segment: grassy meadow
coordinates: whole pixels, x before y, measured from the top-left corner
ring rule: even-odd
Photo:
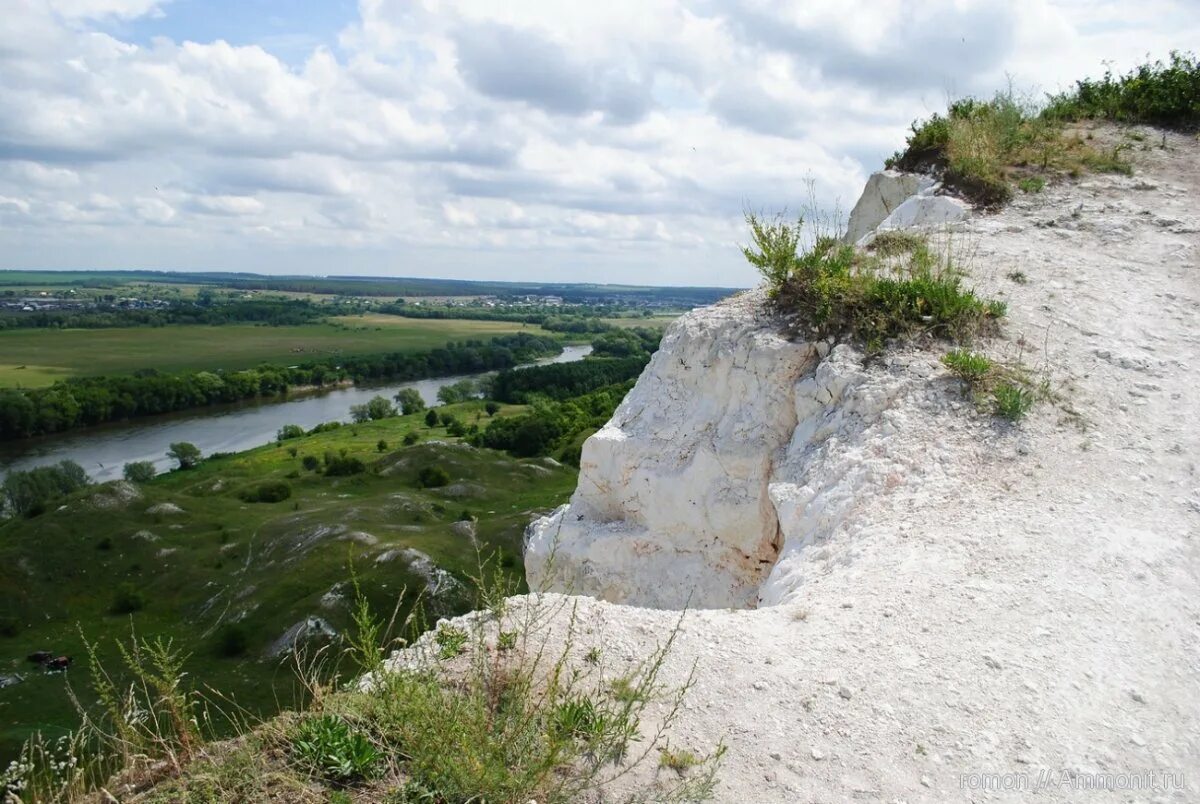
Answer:
[[[459,443],[418,414],[340,428],[206,461],[194,469],[165,474],[143,485],[109,484],[88,488],[41,516],[0,523],[0,675],[20,674],[21,682],[0,689],[0,760],[8,759],[32,730],[60,734],[78,722],[67,688],[87,703],[91,700],[82,637],[97,643],[106,666],[119,667],[114,640],[164,635],[189,652],[187,684],[218,691],[255,715],[305,703],[290,659],[267,656],[269,646],[296,623],[318,616],[340,631],[349,625],[350,565],[375,609],[390,613],[405,588],[405,607],[423,590],[431,617],[470,609],[468,574],[477,569],[477,553],[502,552],[501,564],[520,575],[521,540],[531,516],[566,501],[576,482],[575,470],[540,459],[522,460]],[[342,451],[367,463],[367,473],[333,478],[304,467],[303,459]],[[24,659],[37,649],[73,656],[77,664],[65,674],[46,674]],[[287,482],[292,495],[281,503],[244,502],[244,493],[270,481]],[[487,424],[482,401],[441,408],[467,423]],[[143,597],[143,609],[117,614],[116,594],[123,584]],[[433,465],[450,475],[443,487],[423,488],[417,475]],[[408,432],[418,433],[418,444],[401,446]],[[497,416],[520,412],[519,406],[505,406]]]
[[[224,369],[236,370],[268,363],[284,365],[334,356],[434,349],[452,341],[523,331],[546,334],[541,328],[516,322],[431,319],[404,319],[392,316],[347,316],[334,319],[335,323],[320,323],[277,327],[236,324],[213,326],[126,327],[106,329],[16,329],[0,331],[0,387],[40,387],[69,376],[130,373],[149,366],[163,372]]]

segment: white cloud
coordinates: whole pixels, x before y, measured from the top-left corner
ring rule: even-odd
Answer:
[[[53,12],[67,19],[89,18],[94,19],[109,17],[129,19],[152,13],[161,14],[160,6],[164,5],[164,0],[49,0],[48,5]]]
[[[943,107],[947,95],[997,90],[1012,76],[1019,86],[1048,91],[1101,69],[1106,58],[1122,70],[1144,56],[1200,41],[1200,14],[1190,0],[1152,0],[1134,7],[1112,0],[928,0],[619,0],[583,5],[514,0],[360,0],[358,18],[339,33],[336,49],[317,45],[301,62],[286,62],[263,46],[161,39],[142,44],[122,37],[108,21],[171,13],[172,5],[151,0],[20,0],[0,30],[0,244],[11,266],[181,267],[290,271],[429,274],[594,281],[749,284],[755,277],[735,251],[745,206],[798,209],[813,191],[820,204],[850,206],[867,172],[900,144],[909,121]]]
[[[221,195],[204,195],[194,197],[189,200],[188,206],[195,211],[216,215],[231,216],[242,216],[253,215],[260,212],[264,209],[263,203],[255,198],[247,196]]]

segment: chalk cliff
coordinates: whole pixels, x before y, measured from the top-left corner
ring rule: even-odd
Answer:
[[[589,595],[614,602],[658,608],[749,608],[785,602],[804,580],[798,553],[831,537],[852,511],[942,466],[935,442],[903,432],[915,399],[925,400],[926,378],[938,370],[930,355],[894,356],[871,372],[864,369],[862,356],[846,345],[792,340],[761,289],[685,315],[670,327],[652,361],[610,422],[583,445],[579,485],[569,504],[534,522],[527,531],[525,561],[530,588]],[[868,240],[876,227],[937,226],[963,216],[959,200],[934,195],[928,178],[889,171],[873,175],[850,219],[857,240]],[[962,214],[947,216],[940,206],[946,203]]]

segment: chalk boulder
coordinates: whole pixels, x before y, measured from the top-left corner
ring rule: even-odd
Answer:
[[[928,176],[892,170],[874,172],[869,178],[860,197],[851,212],[844,241],[852,244],[857,243],[873,231],[899,207],[906,201],[921,192],[931,192],[936,182]]]

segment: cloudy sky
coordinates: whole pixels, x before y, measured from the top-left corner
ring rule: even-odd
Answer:
[[[607,0],[603,2],[376,0],[5,0],[0,36],[0,268],[157,268],[745,286],[756,278],[737,253],[743,208],[851,207],[866,175],[901,144],[908,122],[944,107],[947,97],[991,92],[1009,82],[1031,93],[1061,89],[1074,79],[1200,43],[1198,0],[744,0]]]

